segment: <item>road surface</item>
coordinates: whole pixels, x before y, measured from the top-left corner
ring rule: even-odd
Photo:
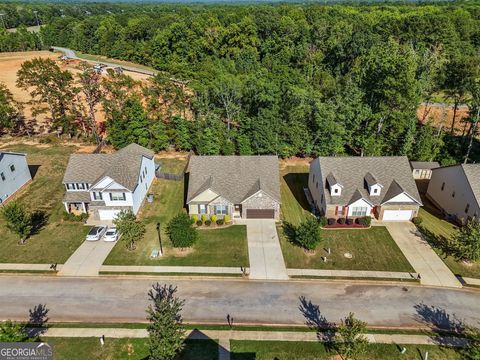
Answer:
[[[178,295],[186,300],[183,314],[186,321],[196,323],[225,323],[228,313],[238,325],[242,323],[300,325],[306,322],[305,313],[316,322],[329,321],[337,322],[350,311],[373,326],[412,327],[425,325],[425,321],[445,326],[455,318],[474,325],[480,325],[480,292],[472,291],[411,286],[355,284],[351,285],[341,282],[315,281],[271,281],[273,282],[215,279],[177,279],[158,280],[178,285]],[[105,322],[145,322],[145,309],[148,303],[147,292],[156,279],[150,278],[116,277],[90,278],[63,278],[51,276],[0,276],[0,320],[11,319],[20,320],[28,318],[28,310],[39,304],[45,304],[49,311],[50,321]],[[304,311],[299,310],[303,305]]]

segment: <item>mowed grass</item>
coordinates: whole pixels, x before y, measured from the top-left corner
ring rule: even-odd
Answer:
[[[55,360],[83,360],[87,359],[104,360],[108,360],[112,359],[119,360],[126,359],[133,360],[148,359],[149,353],[148,339],[127,338],[115,339],[106,338],[104,346],[100,345],[99,339],[95,337],[91,338],[44,338],[43,341],[53,345],[53,352]],[[188,360],[209,360],[218,359],[218,343],[214,340],[194,340],[186,339],[184,350],[178,355],[177,359]]]
[[[28,239],[26,245],[18,245],[18,236],[10,232],[6,227],[5,221],[0,216],[0,242],[2,250],[0,254],[0,262],[5,263],[64,263],[83,241],[88,230],[82,223],[70,223],[62,221],[64,188],[62,184],[62,180],[69,156],[77,148],[73,146],[57,145],[50,146],[32,145],[15,145],[1,150],[26,153],[28,163],[35,175],[33,181],[18,193],[14,195],[14,200],[24,204],[29,211],[42,210],[46,212],[49,218],[46,226]]]
[[[449,239],[458,231],[458,227],[442,219],[437,215],[435,210],[427,206],[420,209],[419,216],[422,220],[422,226],[440,238]],[[444,253],[441,249],[433,247],[443,261],[455,275],[459,275],[465,277],[480,278],[480,262],[478,261],[467,265],[461,261],[457,260],[453,257]]]
[[[322,240],[313,254],[307,253],[300,247],[289,242],[280,227],[278,230],[279,236],[284,258],[288,268],[315,269],[356,270],[373,271],[385,271],[414,272],[414,270],[394,241],[385,227],[380,226],[376,226],[368,229],[330,230],[321,230]],[[344,257],[345,253],[353,254],[351,259]],[[327,263],[321,258],[327,256]],[[331,255],[326,251],[330,247]]]
[[[332,349],[328,349],[325,344],[318,342],[290,342],[268,341],[231,341],[231,360],[269,360],[273,359],[298,360],[335,359],[336,351]],[[356,359],[363,360],[367,360],[376,359],[380,360],[407,359],[413,359],[423,360],[426,351],[428,351],[430,360],[450,360],[463,359],[462,355],[455,349],[446,347],[427,345],[414,345],[370,344],[367,349],[366,353]],[[407,350],[406,354],[400,354],[400,347],[404,346]]]
[[[290,165],[281,170],[281,200],[282,198],[281,210],[282,220],[296,225],[307,218],[311,216],[310,208],[303,189],[308,187],[308,180],[309,168],[305,165]]]
[[[143,206],[139,216],[146,224],[146,233],[144,237],[137,245],[137,250],[129,251],[121,240],[115,246],[106,260],[104,265],[146,265],[179,266],[227,266],[237,267],[249,265],[248,256],[248,249],[246,237],[246,227],[238,225],[216,229],[198,230],[199,239],[191,249],[182,250],[173,248],[166,232],[167,225],[171,218],[180,213],[185,211],[184,206],[185,181],[177,181],[161,179],[156,179],[150,191],[155,197],[153,203],[146,202]],[[150,259],[151,250],[159,248],[159,240],[156,227],[160,222],[161,237],[164,254],[161,258]],[[185,161],[172,159],[168,159],[170,169],[183,169]]]

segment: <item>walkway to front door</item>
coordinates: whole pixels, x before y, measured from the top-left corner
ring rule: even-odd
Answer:
[[[286,269],[278,237],[274,220],[264,219],[236,220],[236,224],[245,224],[247,228],[248,247],[250,266],[250,279],[267,280],[284,280],[289,278]]]

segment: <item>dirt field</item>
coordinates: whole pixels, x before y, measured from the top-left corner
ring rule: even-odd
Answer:
[[[449,131],[451,127],[453,119],[453,106],[448,106],[444,107],[437,104],[427,106],[421,105],[417,111],[417,116],[420,121],[425,118],[425,122],[432,120],[435,126],[440,126],[441,124],[444,129]],[[455,132],[458,136],[462,134],[464,130],[465,123],[466,122],[462,121],[468,117],[468,106],[463,105],[458,108],[455,118]]]

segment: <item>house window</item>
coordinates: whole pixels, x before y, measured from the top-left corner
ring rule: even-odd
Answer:
[[[353,207],[352,212],[352,216],[356,216],[360,217],[368,215],[367,214],[367,207]]]
[[[100,192],[93,192],[93,196],[94,200],[103,200],[102,193]]]
[[[318,182],[316,182],[316,189],[318,189]]]
[[[467,204],[465,209],[465,213],[468,213],[470,206],[470,204]]]
[[[206,204],[199,204],[198,207],[198,213],[201,214],[206,214],[207,212],[207,208]]]
[[[344,215],[344,207],[342,206],[338,206],[337,209],[337,215],[342,216]]]
[[[420,170],[416,169],[415,172],[415,174],[419,174],[420,172]]]
[[[373,191],[374,194],[377,194],[378,192],[378,188],[374,188]]]
[[[77,183],[76,185],[78,190],[84,190],[85,188],[85,184],[83,183]]]
[[[455,191],[451,193],[453,194],[451,195],[453,199],[455,196]]]
[[[338,192],[338,188],[335,188],[334,191],[335,194],[339,193]]]
[[[126,196],[125,193],[110,193],[110,200],[113,201],[124,201],[126,200]]]
[[[12,165],[10,165],[10,169],[12,173],[13,172],[15,171],[15,167],[12,163]]]
[[[324,196],[322,193],[321,200],[321,204],[323,204],[324,200]]]
[[[3,181],[7,180],[6,179],[6,178],[3,172],[1,174],[0,172],[0,176]]]
[[[445,182],[443,182],[441,187],[441,191],[443,191],[445,187]]]
[[[144,171],[146,175],[147,173],[147,166],[145,166]]]
[[[66,186],[67,190],[75,190],[75,185],[70,183],[67,183]]]
[[[215,214],[220,215],[227,215],[227,205],[216,205],[214,208]]]
[[[312,177],[313,180],[311,181],[315,182],[315,174],[312,174],[313,179]]]

